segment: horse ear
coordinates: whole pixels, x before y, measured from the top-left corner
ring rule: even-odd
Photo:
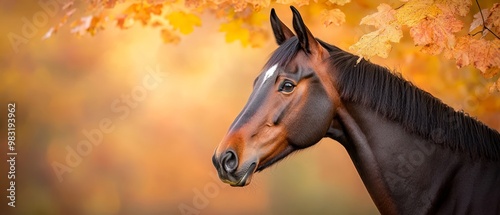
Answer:
[[[274,9],[274,7],[271,11],[270,20],[273,31],[277,44],[280,45],[288,39],[294,36],[293,32],[279,19]]]
[[[294,6],[290,6],[293,13],[293,27],[296,33],[300,43],[304,51],[308,52],[306,53],[314,54],[318,52],[320,48],[320,45],[304,23],[302,18],[299,12]]]

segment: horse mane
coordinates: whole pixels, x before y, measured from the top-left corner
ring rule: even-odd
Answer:
[[[499,132],[490,128],[462,111],[456,111],[429,93],[422,90],[400,76],[394,74],[388,69],[364,60],[357,63],[358,57],[326,43],[319,41],[330,53],[331,66],[339,71],[337,79],[338,89],[341,99],[366,106],[380,114],[385,118],[398,123],[403,126],[406,131],[420,136],[427,140],[468,154],[473,159],[500,160],[500,136]]]
[[[276,64],[281,67],[289,63],[295,56],[300,49],[298,38],[295,36],[288,39],[279,46],[271,55],[269,59],[265,65],[264,64],[264,68],[268,68]]]

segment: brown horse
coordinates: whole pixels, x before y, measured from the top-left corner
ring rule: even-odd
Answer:
[[[293,25],[296,35],[280,21],[275,12],[271,10],[271,23],[278,47],[264,67],[263,72],[254,80],[254,89],[246,105],[230,127],[228,132],[217,148],[212,159],[222,181],[234,186],[244,186],[249,184],[254,173],[263,170],[295,151],[309,147],[325,137],[333,138],[345,147],[374,202],[382,214],[500,214],[500,134],[462,112],[457,112],[428,93],[424,92],[387,69],[364,60],[357,63],[358,57],[315,38],[305,25],[298,11],[293,7]]]

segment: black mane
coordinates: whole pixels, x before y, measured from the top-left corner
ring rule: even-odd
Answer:
[[[471,158],[477,159],[500,160],[500,136],[499,132],[488,127],[481,122],[461,111],[456,111],[452,108],[430,94],[418,88],[411,83],[396,75],[386,68],[363,60],[357,63],[358,57],[322,41],[318,40],[322,46],[330,52],[331,66],[340,71],[336,81],[341,99],[367,106],[384,117],[401,125],[407,131],[420,136],[429,141],[469,154]],[[284,65],[291,61],[300,49],[297,37],[292,37],[283,43],[272,55],[265,67],[276,64]]]
[[[500,136],[499,132],[490,128],[462,111],[456,111],[452,108],[430,94],[416,87],[412,83],[393,73],[388,69],[364,60],[357,63],[359,57],[346,52],[328,44],[321,42],[330,52],[331,65],[341,72],[337,78],[338,90],[342,99],[369,107],[386,118],[402,125],[406,131],[416,134],[432,142],[446,146],[452,149],[468,153],[472,159],[485,158],[491,160],[500,160]]]
[[[300,45],[298,40],[296,36],[295,36],[291,38],[290,38],[281,44],[272,54],[270,58],[263,68],[267,68],[273,65],[277,64],[281,67],[289,63],[295,56],[300,49]]]

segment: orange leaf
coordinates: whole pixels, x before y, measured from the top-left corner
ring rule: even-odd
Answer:
[[[146,9],[151,13],[157,15],[161,15],[163,7],[163,4],[154,4],[156,5],[152,5]]]
[[[157,20],[155,21],[151,24],[151,27],[162,27],[163,25],[163,23]]]
[[[325,26],[326,27],[330,26],[329,25],[333,24],[336,26],[338,26],[344,23],[345,21],[345,14],[341,11],[338,9],[326,10],[326,9],[321,12],[321,20]]]
[[[492,84],[489,88],[489,93],[491,93],[500,92],[500,78],[498,78],[497,81]]]
[[[132,19],[140,21],[144,26],[148,25],[152,15],[161,15],[163,7],[163,4],[151,4],[153,5],[143,2],[139,2],[141,3],[136,3],[132,4],[123,12],[122,17],[119,18],[117,25],[121,28],[125,28],[130,27],[123,24],[128,22],[127,18],[128,19]]]
[[[476,29],[478,27],[483,25],[483,23],[482,16],[480,12],[478,12],[473,16],[473,20],[471,24],[469,29],[469,33]],[[482,9],[482,13],[484,17],[488,17],[490,13],[489,10],[490,9]],[[489,31],[484,31],[483,33],[483,37],[487,32]]]
[[[492,7],[491,9],[485,9],[481,10],[482,12],[482,17],[481,15],[479,12],[474,15],[474,18],[469,29],[469,33],[476,29],[477,27],[485,25],[487,27],[491,30],[496,34],[500,34],[500,3],[495,3]],[[488,35],[486,34],[490,32],[486,30],[482,32],[483,36]],[[484,18],[484,24],[482,18],[483,16]]]
[[[276,0],[276,3],[281,4],[289,5],[293,4],[298,6],[296,7],[306,6],[304,5],[309,5],[309,0]]]
[[[265,8],[269,7],[269,6],[271,2],[270,0],[247,0],[247,2],[253,5],[254,10],[256,9],[257,11],[263,8]]]
[[[161,35],[162,39],[165,43],[169,43],[178,44],[180,41],[180,37],[178,35],[171,31],[167,29],[162,29],[161,31]]]
[[[116,19],[116,25],[121,29],[126,29],[132,26],[134,22],[134,19],[125,14],[121,14],[123,15],[119,15]]]
[[[151,19],[151,15],[149,11],[143,8],[137,11],[134,16],[134,19],[137,20],[141,21],[141,22],[144,26],[148,24],[149,20]]]
[[[458,67],[463,67],[468,65],[472,65],[480,70],[486,78],[492,77],[498,73],[500,69],[500,40],[495,39],[493,40],[476,39],[470,36],[459,37],[453,53],[453,56],[456,60]]]
[[[240,1],[234,0],[236,1],[232,1],[231,4],[232,9],[234,9],[234,12],[240,12],[244,11],[247,7],[248,3],[245,1]]]
[[[339,6],[345,5],[345,4],[350,2],[350,0],[328,0],[329,3],[334,4],[341,5]]]
[[[495,3],[492,7],[489,12],[490,12],[488,16],[485,20],[488,26],[495,34],[500,35],[500,3]]]
[[[117,0],[106,0],[104,5],[106,6],[104,7],[110,9],[115,7]]]
[[[439,8],[443,10],[443,12],[447,13],[449,12],[456,15],[463,16],[467,15],[469,11],[472,4],[472,0],[436,0],[436,2],[435,3],[439,5]]]
[[[446,14],[441,14],[434,18],[427,18],[422,21],[415,26],[410,29],[410,34],[414,40],[415,44],[419,46],[424,46],[423,51],[430,54],[439,54],[445,49],[451,50],[455,45],[455,38],[454,33],[459,31],[463,28],[463,24],[460,20],[456,19],[454,15],[450,13]]]

